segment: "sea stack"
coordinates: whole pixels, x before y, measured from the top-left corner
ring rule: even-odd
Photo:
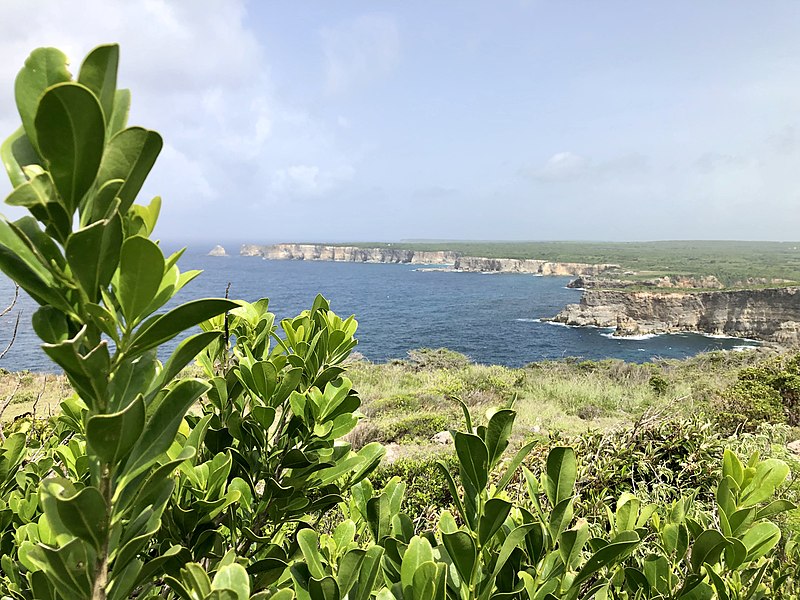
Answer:
[[[228,255],[225,249],[225,248],[220,245],[216,245],[208,254],[210,256],[223,257]]]

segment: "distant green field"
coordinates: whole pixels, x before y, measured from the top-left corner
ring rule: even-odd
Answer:
[[[611,263],[619,264],[624,270],[635,271],[641,275],[657,274],[714,275],[727,285],[750,278],[782,279],[800,283],[800,242],[688,241],[630,242],[581,242],[559,241],[539,242],[428,241],[422,242],[336,244],[363,247],[388,247],[426,251],[449,250],[459,252],[464,255],[497,258],[540,259],[561,262]]]

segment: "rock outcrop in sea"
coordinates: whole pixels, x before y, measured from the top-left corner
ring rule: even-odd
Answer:
[[[228,256],[228,255],[224,247],[220,245],[216,245],[208,254],[208,256],[212,256],[219,257]]]
[[[623,336],[679,332],[691,332],[749,338],[789,345],[800,345],[800,286],[749,290],[730,290],[695,292],[626,291],[599,289],[586,289],[579,304],[569,304],[550,321],[570,325],[615,328],[615,335]]]

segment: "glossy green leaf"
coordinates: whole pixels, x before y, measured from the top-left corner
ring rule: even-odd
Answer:
[[[5,201],[10,205],[24,207],[39,221],[44,224],[46,232],[60,243],[64,244],[72,229],[72,224],[70,216],[60,202],[51,177],[48,172],[42,172],[34,175],[30,180],[23,183],[12,192]]]
[[[545,494],[553,507],[572,496],[577,475],[577,464],[574,450],[570,447],[556,447],[549,451],[546,467],[546,476],[544,480]]]
[[[35,49],[26,60],[24,66],[17,76],[15,82],[15,99],[25,132],[33,147],[38,148],[36,127],[34,123],[40,100],[47,89],[57,84],[71,81],[72,77],[67,68],[68,59],[61,51],[55,48],[48,47]]]
[[[765,501],[771,498],[775,491],[786,479],[790,472],[787,464],[779,459],[768,459],[758,463],[755,468],[755,473],[751,481],[745,486],[740,495],[739,504],[740,507],[750,507]]]
[[[744,534],[741,540],[747,550],[747,561],[755,561],[770,551],[777,545],[780,540],[781,536],[780,528],[773,523],[766,521],[754,525]]]
[[[231,563],[220,568],[215,575],[211,583],[212,590],[229,590],[235,593],[236,600],[250,600],[250,581],[249,576],[245,568],[241,565],[237,563]]]
[[[360,574],[352,600],[369,600],[371,593],[375,586],[381,572],[381,560],[384,554],[384,550],[381,546],[373,545],[368,548],[361,564]]]
[[[727,540],[722,534],[715,530],[711,529],[707,529],[700,534],[694,542],[692,546],[691,559],[691,564],[694,571],[698,572],[704,563],[715,564],[719,561],[721,554],[728,544]]]
[[[119,56],[119,46],[115,44],[97,46],[85,59],[79,71],[78,82],[85,86],[92,91],[100,103],[106,124],[110,119],[113,111],[116,92],[117,75]]]
[[[14,188],[24,185],[27,182],[28,178],[23,168],[33,165],[40,165],[42,161],[25,133],[24,129],[21,125],[17,130],[8,137],[0,146],[0,158]]]
[[[118,290],[118,296],[123,314],[129,326],[138,321],[158,291],[163,277],[165,263],[163,255],[159,247],[153,242],[146,238],[139,236],[135,236],[125,240],[121,247]]]
[[[126,128],[130,109],[131,99],[131,94],[129,89],[118,89],[115,94],[114,106],[111,116],[107,124],[108,137],[110,138],[120,131]]]
[[[238,304],[230,300],[209,298],[191,301],[183,304],[163,314],[153,318],[144,324],[136,334],[131,344],[131,352],[139,353],[162,344],[168,341],[187,329],[238,306]]]
[[[508,441],[510,436],[516,415],[515,411],[507,409],[503,409],[494,413],[486,426],[485,443],[487,447],[489,455],[489,468],[492,469],[499,461],[508,445]]]
[[[97,302],[100,294],[100,289],[107,287],[118,266],[122,242],[122,227],[119,214],[110,220],[98,221],[73,233],[67,240],[65,251],[67,260],[73,273],[91,302]]]
[[[511,503],[503,499],[497,498],[492,498],[485,503],[483,514],[479,519],[478,540],[481,546],[485,545],[500,529],[508,516],[512,507]]]
[[[130,480],[146,469],[164,452],[170,447],[186,412],[193,403],[204,393],[209,389],[209,384],[196,379],[184,379],[179,382],[168,392],[146,424],[143,433],[131,451],[129,459],[123,471],[125,480]]]
[[[86,425],[86,438],[93,452],[97,454],[103,461],[113,464],[125,457],[137,441],[144,428],[145,422],[145,412],[144,401],[141,395],[122,411],[110,414],[97,414],[88,418]]]
[[[108,527],[106,518],[107,506],[99,490],[93,487],[85,487],[73,496],[64,497],[59,493],[53,494],[61,523],[76,537],[93,545],[96,551],[100,549],[107,535]]]
[[[47,90],[40,101],[35,120],[39,152],[45,160],[55,185],[69,214],[73,214],[81,200],[92,185],[99,169],[105,142],[105,127],[101,107],[92,92],[78,83],[61,83]]]
[[[571,588],[576,589],[598,571],[604,568],[608,568],[614,565],[623,557],[637,546],[640,542],[639,536],[636,532],[630,531],[626,531],[621,533],[610,543],[594,553],[578,572],[572,583]]]
[[[340,596],[339,589],[336,580],[331,576],[327,576],[322,578],[312,578],[309,582],[309,593],[311,600],[339,600]]]
[[[463,582],[468,585],[472,580],[475,567],[477,560],[477,549],[473,539],[466,531],[458,531],[451,533],[442,533],[442,540],[445,547]]]
[[[156,132],[137,127],[131,127],[118,132],[109,142],[104,155],[97,175],[98,181],[101,185],[109,180],[123,180],[124,184],[116,195],[122,200],[120,210],[124,214],[129,210],[154,164],[163,146],[162,137]]]
[[[484,442],[477,435],[461,432],[456,432],[454,439],[454,443],[461,470],[463,476],[468,479],[477,490],[484,489],[488,481],[488,462],[489,460],[488,451]]]
[[[412,588],[414,574],[419,566],[424,563],[433,561],[433,550],[427,539],[418,536],[414,536],[409,544],[403,556],[400,574],[402,587],[404,590]]]
[[[306,564],[312,577],[319,579],[325,577],[325,572],[321,562],[321,558],[319,554],[319,543],[318,534],[312,529],[302,529],[297,534],[297,541],[302,553]]]

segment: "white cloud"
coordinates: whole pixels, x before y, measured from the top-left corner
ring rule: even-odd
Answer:
[[[398,63],[400,52],[400,35],[395,21],[392,17],[383,15],[363,15],[338,26],[323,28],[321,32],[322,44],[326,65],[326,81],[327,91],[332,94],[342,93],[359,84],[388,73]]]
[[[72,60],[71,71],[76,75],[83,57],[96,45],[112,41],[120,43],[119,86],[132,89],[131,123],[158,130],[165,139],[165,147],[142,193],[144,203],[153,195],[163,195],[164,203],[159,231],[165,236],[187,238],[219,226],[222,217],[242,235],[255,235],[260,229],[256,219],[242,224],[236,212],[278,205],[283,200],[319,197],[354,177],[353,159],[340,147],[333,132],[343,129],[343,121],[332,116],[330,125],[300,106],[286,104],[276,93],[270,77],[269,60],[259,39],[249,25],[245,0],[174,2],[163,0],[84,0],[79,4],[50,0],[41,0],[34,12],[26,0],[5,2],[0,39],[0,137],[11,133],[19,124],[13,97],[13,80],[32,49],[43,45],[59,47]],[[381,32],[383,20],[355,23],[356,31]],[[355,56],[346,45],[335,44],[335,33],[331,32],[333,46],[343,51],[341,66]],[[224,212],[196,211],[197,203],[225,206]],[[9,184],[0,180],[0,196],[8,192]]]
[[[533,176],[546,181],[572,180],[582,177],[586,173],[590,163],[588,159],[582,156],[571,152],[566,151],[557,153],[550,157],[546,162],[543,167],[535,172]]]
[[[317,165],[293,165],[277,170],[274,174],[272,179],[271,188],[276,194],[297,197],[316,197],[329,192],[353,178],[355,171],[352,167],[346,165],[328,170],[323,170]]]

